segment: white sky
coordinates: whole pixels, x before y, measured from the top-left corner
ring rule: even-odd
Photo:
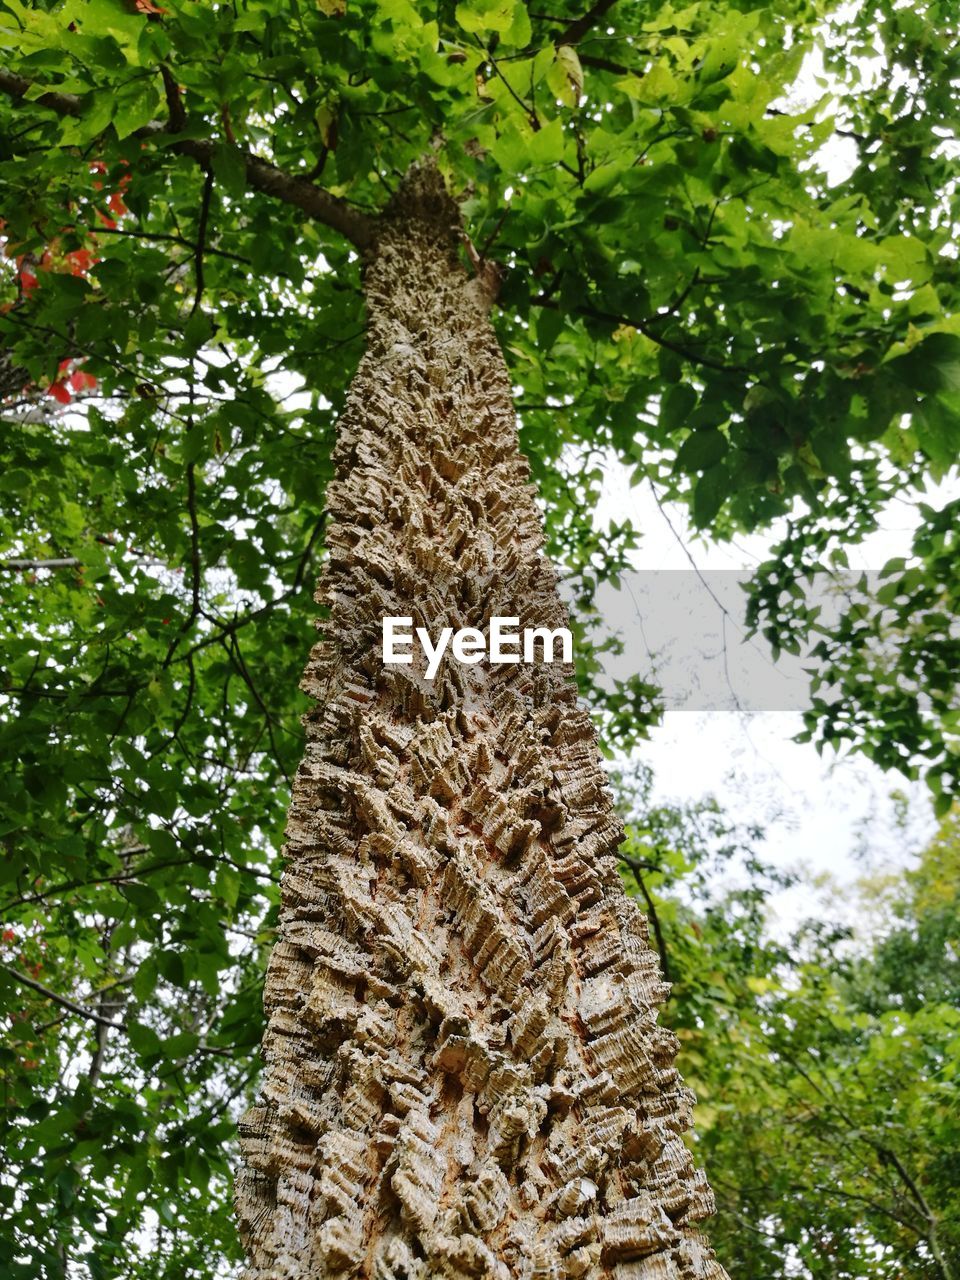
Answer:
[[[858,876],[891,863],[903,866],[936,830],[925,784],[911,784],[899,774],[883,772],[863,756],[825,752],[822,759],[813,745],[790,741],[802,727],[800,713],[769,711],[751,715],[729,711],[680,711],[667,711],[664,722],[634,754],[653,768],[655,800],[688,801],[715,794],[732,818],[765,826],[767,835],[760,851],[765,859],[783,868],[800,869],[811,878],[827,878],[819,894],[801,886],[777,897],[771,926],[784,931],[806,916],[824,914],[853,923],[849,887]],[[740,538],[728,545],[707,544],[694,537],[682,508],[666,505],[662,512],[647,485],[630,488],[628,470],[610,455],[605,466],[603,491],[595,515],[598,526],[628,517],[643,535],[631,559],[639,570],[691,570],[689,554],[699,569],[749,570],[768,555],[777,533]],[[897,504],[871,539],[850,551],[851,568],[880,568],[888,558],[907,553],[915,514],[906,504]],[[891,793],[898,789],[909,797],[907,827],[901,831]],[[643,654],[636,666],[643,673]]]

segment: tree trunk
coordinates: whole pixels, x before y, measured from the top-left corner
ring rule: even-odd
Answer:
[[[409,616],[435,636],[443,626],[485,628],[491,615],[519,617],[521,626],[563,627],[567,619],[542,544],[541,523],[518,444],[508,374],[488,318],[490,292],[458,264],[458,213],[432,165],[413,170],[382,220],[365,266],[370,340],[343,414],[329,501],[328,558],[317,599],[330,607],[303,681],[318,706],[307,718],[307,744],[290,809],[280,934],[266,980],[265,1081],[260,1102],[244,1117],[237,1205],[251,1280],[315,1280],[330,1276],[422,1280],[438,1277],[559,1277],[724,1280],[725,1274],[692,1224],[710,1213],[713,1198],[680,1137],[690,1124],[692,1096],[672,1066],[677,1040],[655,1020],[666,993],[642,915],[620,885],[616,853],[622,831],[606,789],[591,721],[579,706],[571,669],[558,664],[463,665],[447,654],[433,682],[422,667],[383,665],[380,628],[385,615]]]

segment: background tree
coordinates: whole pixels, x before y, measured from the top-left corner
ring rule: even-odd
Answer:
[[[710,801],[684,810],[650,804],[648,784],[631,796],[624,863],[659,922],[658,935],[675,985],[666,1015],[682,1042],[688,1077],[697,1091],[699,1147],[719,1200],[713,1235],[731,1272],[745,1277],[933,1277],[950,1280],[960,1263],[960,1204],[956,1192],[956,1158],[960,1105],[957,1077],[958,1015],[958,822],[953,814],[906,871],[876,872],[862,880],[855,901],[856,926],[820,914],[773,941],[764,925],[768,900],[790,880],[766,867],[755,856],[756,831],[740,830]]]
[[[496,322],[518,395],[522,441],[545,501],[551,554],[589,591],[597,576],[617,571],[636,532],[625,525],[596,534],[590,517],[601,450],[611,449],[662,495],[690,502],[695,521],[717,538],[788,515],[808,556],[832,538],[849,544],[870,529],[887,500],[952,466],[956,354],[951,155],[955,45],[952,6],[864,5],[852,19],[804,4],[771,8],[702,3],[654,11],[602,4],[537,16],[515,2],[425,8],[405,3],[126,6],[115,0],[24,5],[0,4],[3,212],[8,259],[3,368],[17,370],[4,413],[2,497],[6,780],[2,813],[8,933],[4,975],[16,1020],[4,1067],[10,1149],[8,1264],[26,1274],[208,1274],[234,1247],[223,1204],[232,1106],[249,1086],[287,780],[300,756],[298,677],[313,608],[308,593],[323,546],[323,495],[336,421],[364,332],[357,257],[341,230],[381,208],[404,171],[443,131],[437,159],[461,205],[475,252],[503,269]],[[793,110],[786,95],[807,50],[824,48],[838,99]],[[23,403],[23,388],[51,389],[77,368],[94,380],[80,406],[53,417]],[[816,157],[834,135],[856,149],[851,176],[829,187]],[[612,728],[636,732],[644,689],[637,684],[611,706]],[[903,722],[881,706],[878,738],[890,750]],[[863,77],[852,58],[879,49],[883,74]],[[944,802],[952,795],[951,755],[936,755]],[[127,1255],[145,1227],[152,1243],[142,1264]],[[69,254],[86,254],[80,275],[61,268]]]

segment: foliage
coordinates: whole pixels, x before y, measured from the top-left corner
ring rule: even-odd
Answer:
[[[812,1280],[863,1277],[950,1280],[960,1265],[960,1203],[957,1154],[960,1149],[960,890],[960,821],[954,813],[911,870],[888,877],[879,890],[884,918],[871,929],[855,930],[824,920],[805,920],[786,941],[772,941],[764,925],[768,898],[786,882],[755,858],[756,832],[739,833],[712,803],[687,811],[650,806],[642,791],[625,847],[628,882],[653,908],[656,934],[675,984],[666,1017],[681,1039],[685,1076],[698,1095],[697,1130],[700,1151],[719,1202],[711,1236],[731,1273],[752,1280],[802,1275]],[[864,918],[878,919],[877,890],[867,880],[860,891]]]
[[[475,247],[503,270],[497,323],[517,387],[522,440],[544,501],[551,553],[574,578],[586,614],[595,582],[620,569],[638,531],[594,528],[599,462],[612,452],[717,538],[789,515],[810,546],[839,511],[848,542],[868,531],[888,497],[948,471],[956,455],[957,262],[950,254],[955,15],[946,0],[904,9],[882,0],[839,18],[823,0],[697,0],[682,7],[557,1],[547,18],[512,0],[240,0],[215,6],[186,0],[0,0],[0,175],[4,245],[0,310],[2,626],[2,987],[14,1028],[2,1060],[6,1112],[2,1264],[12,1276],[208,1276],[236,1251],[225,1198],[229,1137],[260,1033],[258,987],[272,920],[286,782],[300,755],[298,674],[307,648],[333,432],[364,333],[359,255],[330,218],[380,210],[406,165],[434,145]],[[790,88],[808,52],[820,45],[840,86],[817,104],[790,105]],[[649,717],[650,690],[638,680],[608,703],[610,732],[624,739]],[[841,134],[857,155],[851,176],[830,187],[819,148]],[[872,85],[849,56],[883,48],[886,72]],[[899,726],[882,704],[873,710],[888,741]]]
[[[956,680],[960,650],[957,622],[960,597],[955,571],[960,503],[952,500],[939,509],[921,503],[922,522],[913,539],[910,555],[888,561],[878,575],[861,575],[855,583],[843,568],[845,607],[838,619],[820,617],[820,605],[811,601],[803,580],[813,580],[829,547],[832,567],[847,564],[845,552],[836,546],[829,523],[813,531],[808,522],[792,530],[781,546],[779,556],[761,566],[752,583],[747,617],[778,646],[797,653],[805,643],[812,663],[811,704],[804,714],[806,738],[837,747],[856,744],[884,768],[896,768],[909,777],[926,776],[938,816],[944,816],[958,797],[957,757],[960,752],[960,716]]]

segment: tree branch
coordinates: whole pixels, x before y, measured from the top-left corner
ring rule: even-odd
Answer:
[[[0,967],[19,983],[31,989],[69,1011],[94,1022],[102,1027],[119,1030],[125,1029],[123,1024],[111,1021],[102,1017],[97,1013],[73,1002],[67,998],[59,995],[42,984],[23,974],[17,969],[0,961]]]
[[[274,733],[274,722],[279,729],[283,727],[272,716],[252,678],[242,656],[237,635],[234,633],[229,640],[221,637],[223,647],[234,666],[253,696],[264,717],[268,736],[277,766],[287,784],[291,786],[291,778],[284,764]]]
[[[621,63],[606,58],[583,54],[578,54],[579,60],[582,66],[609,72],[620,75],[641,74],[633,69]]]
[[[185,237],[173,233],[153,232],[141,229],[135,230],[126,228],[98,226],[83,227],[94,236],[107,235],[123,236],[152,241],[175,243],[189,249],[196,255],[197,244]],[[242,255],[205,245],[204,250],[205,254],[220,257],[246,265],[252,265],[252,260]]]
[[[78,567],[82,564],[81,560],[75,557],[65,557],[52,559],[32,559],[16,558],[0,561],[0,569],[18,571],[45,569],[57,569]]]
[[[165,65],[160,66],[169,116],[171,131],[180,132],[186,127],[187,122],[186,115],[179,87],[170,69]]]
[[[214,181],[213,168],[207,167],[205,174],[195,251],[195,294],[190,316],[194,314],[200,306],[205,288],[204,271],[204,256],[206,245],[207,228]]]
[[[554,42],[557,46],[565,44],[574,45],[612,8],[616,0],[596,0],[587,12],[567,26]]]
[[[474,39],[493,69],[495,74],[500,78],[511,96],[526,114],[532,129],[535,133],[542,127],[534,105],[528,105],[519,95],[501,70],[489,47],[483,43],[479,36],[475,34]]]
[[[655,904],[642,876],[643,862],[621,852],[620,857],[631,871],[644,899],[653,929],[661,964],[664,979],[668,982],[672,981],[671,971],[665,938]]]
[[[577,314],[606,322],[614,326],[625,326],[633,328],[651,340],[657,345],[673,352],[682,358],[701,367],[713,369],[720,372],[736,372],[756,376],[753,370],[747,366],[734,363],[725,363],[699,354],[680,344],[667,339],[650,327],[650,322],[605,312],[588,305],[576,308]],[[559,309],[559,304],[542,294],[531,299],[531,304],[552,309]]]
[[[47,107],[61,115],[79,116],[82,112],[82,99],[76,95],[50,90],[33,100],[39,105]],[[22,99],[32,85],[30,81],[4,68],[0,68],[0,90],[16,100]]]
[[[371,247],[375,236],[376,220],[303,177],[288,173],[248,151],[238,149],[245,166],[247,187],[298,208],[309,216],[339,232],[361,250]],[[203,166],[212,164],[217,146],[214,140],[178,137],[167,122],[152,121],[132,135],[143,140],[154,139],[168,150],[192,159]],[[61,115],[80,116],[84,109],[84,99],[77,95],[50,90],[31,101],[37,105],[45,107]],[[31,81],[5,68],[0,68],[0,91],[19,102],[33,86]]]

